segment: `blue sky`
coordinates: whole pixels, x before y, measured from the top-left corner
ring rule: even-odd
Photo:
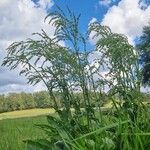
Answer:
[[[99,20],[101,20],[108,9],[108,8],[104,6],[100,6],[98,0],[73,0],[75,1],[67,0],[55,0],[55,2],[59,7],[60,5],[63,10],[66,10],[66,6],[67,6],[73,11],[77,14],[81,14],[81,21],[80,19],[81,23],[80,26],[83,31],[85,31],[87,27],[88,24],[93,17],[99,18]]]
[[[57,4],[58,6],[67,13],[66,7],[67,5],[70,9],[71,10],[77,14],[81,14],[80,25],[82,33],[83,32],[85,32],[90,21],[93,17],[98,18],[99,21],[101,21],[106,13],[112,5],[116,5],[118,2],[118,0],[112,4],[108,6],[104,5],[101,5],[99,0],[54,0],[54,2],[56,5],[53,6],[51,10],[55,9]]]
[[[114,32],[118,32],[115,30],[118,28],[117,25],[117,21],[122,19],[125,15],[127,13],[130,11],[131,11],[132,7],[128,9],[124,8],[127,7],[129,6],[127,5],[133,5],[133,10],[135,9],[134,6],[136,7],[136,9],[140,8],[140,10],[148,9],[146,8],[149,7],[150,1],[148,0],[54,0],[54,4],[52,8],[46,11],[48,11],[48,12],[53,10],[56,9],[56,5],[58,5],[63,11],[67,13],[66,7],[68,6],[75,14],[81,14],[80,23],[80,28],[83,33],[86,32],[89,22],[93,19],[91,18],[96,18],[96,20],[103,23],[103,20],[105,20],[106,17],[105,16],[111,12],[112,12],[113,8],[117,7],[116,8],[116,12],[119,10],[119,5],[120,5],[124,6],[122,8],[123,12],[124,14],[120,16],[119,16],[118,20],[117,19],[117,13],[115,17],[115,12],[114,15],[111,17],[107,17],[107,21],[104,21],[104,26],[105,25],[111,26],[111,19],[116,21],[115,25],[112,27],[112,31]],[[123,33],[122,28],[120,32],[119,30],[118,33],[125,34],[129,39],[130,43],[134,45],[135,39],[137,39],[141,34],[141,33],[134,34],[130,36],[129,34],[131,34],[124,31]],[[141,30],[138,32],[141,32],[143,25],[140,25],[140,27],[137,27],[137,30]],[[132,11],[131,15],[130,15],[132,20],[132,17],[133,13],[138,13],[138,11],[136,12]],[[140,16],[135,16],[135,19],[140,19],[137,17],[142,17]],[[131,24],[134,23],[134,18],[132,21],[131,19]],[[108,24],[108,19],[110,19],[109,23]],[[123,26],[119,24],[118,24],[118,26]],[[147,22],[143,24],[145,24],[148,22],[146,21],[144,22]],[[131,28],[127,26],[126,28]],[[123,23],[125,24],[128,20],[127,21]],[[137,3],[138,5],[137,7],[136,5]],[[127,9],[125,10],[123,10],[123,9]],[[130,25],[130,20],[129,23]],[[131,29],[132,30],[133,26]],[[35,0],[37,1],[39,0]]]
[[[53,36],[55,27],[44,23],[44,19],[49,11],[55,10],[57,4],[60,8],[66,12],[66,5],[73,11],[77,14],[81,13],[80,28],[84,34],[87,30],[88,24],[92,21],[99,21],[103,25],[109,26],[112,32],[119,33],[126,35],[130,44],[135,45],[135,39],[141,36],[143,27],[150,22],[150,0],[0,0],[0,61],[0,65],[6,54],[6,49],[12,42],[17,41],[25,40],[26,38],[33,37],[30,35],[34,32],[39,32],[42,28],[50,35],[48,36]],[[22,66],[20,66],[14,71],[9,71],[8,68],[0,66],[0,93],[15,92],[22,92],[20,91],[30,92],[44,90],[45,88],[42,83],[36,86],[31,86],[27,85],[25,78],[18,75],[19,71]],[[90,46],[95,44],[98,39],[92,39],[92,33],[89,39]]]
[[[98,19],[98,21],[101,21],[111,6],[116,5],[118,4],[119,0],[111,0],[113,1],[109,4],[101,4],[101,1],[110,1],[108,0],[53,0],[54,4],[51,8],[47,9],[47,13],[52,11],[53,10],[57,9],[57,5],[58,6],[65,12],[68,13],[67,11],[67,7],[76,14],[76,15],[81,14],[80,25],[82,33],[83,31],[84,33],[87,29],[88,25],[90,21],[93,17]],[[39,0],[33,0],[33,2],[38,3]]]

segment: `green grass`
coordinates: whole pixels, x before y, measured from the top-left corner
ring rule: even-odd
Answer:
[[[42,138],[46,138],[46,136],[45,132],[39,129],[35,126],[33,125],[38,124],[47,124],[46,116],[47,114],[51,114],[54,115],[54,110],[50,109],[30,109],[32,110],[14,111],[15,112],[1,113],[0,116],[0,150],[25,150],[26,148],[26,146],[24,142],[23,141],[28,139],[32,140]],[[104,124],[105,124],[109,126],[110,125],[114,122],[118,123],[117,120],[115,122],[112,116],[104,116],[106,115],[103,116]],[[148,138],[147,142],[149,139],[148,137],[149,133],[146,129],[147,135],[143,138]],[[126,131],[123,131],[123,133],[128,134]],[[105,106],[102,110],[104,111],[106,108]],[[142,140],[145,141],[146,144],[146,140]],[[144,134],[146,133],[141,133]]]
[[[24,110],[14,111],[10,112],[0,113],[0,120],[7,119],[21,118],[26,117],[31,117],[43,115],[53,114],[55,112],[54,109],[50,108],[46,108],[48,109],[34,109]]]
[[[31,139],[42,138],[46,136],[45,133],[41,130],[33,126],[36,124],[46,123],[46,117],[44,116],[40,116],[38,117],[22,118],[14,119],[10,119],[0,120],[0,150],[24,150],[25,148],[25,142],[24,144],[23,140]]]
[[[48,108],[44,109],[36,109],[20,110],[10,112],[0,113],[0,120],[7,119],[21,118],[28,117],[33,117],[47,115],[56,113],[55,112],[55,110],[51,108]],[[105,112],[112,107],[111,106],[110,104],[106,104],[108,105],[105,107],[101,107],[101,109],[104,113]],[[72,112],[74,112],[74,109],[71,109]],[[84,108],[80,109],[83,110],[84,110]]]
[[[55,111],[52,109],[31,109],[29,110],[14,111],[12,112],[0,113],[0,150],[22,150],[26,149],[26,146],[24,142],[22,141],[29,139],[33,139],[42,138],[46,136],[44,132],[33,125],[38,124],[40,124],[47,123],[46,116],[46,115],[50,114],[54,114]]]

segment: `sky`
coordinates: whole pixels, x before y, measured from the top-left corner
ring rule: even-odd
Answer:
[[[24,40],[30,37],[32,37],[32,33],[39,32],[43,29],[50,35],[48,36],[53,36],[54,32],[54,27],[48,24],[49,23],[44,23],[44,19],[50,11],[55,10],[57,5],[66,12],[67,5],[76,14],[81,14],[80,26],[80,30],[84,33],[86,32],[88,27],[89,23],[96,21],[100,21],[102,25],[106,25],[110,27],[112,31],[116,33],[120,33],[126,35],[128,39],[130,44],[135,45],[135,40],[141,36],[143,27],[149,24],[150,18],[150,0],[0,0],[0,64],[2,63],[3,59],[6,55],[6,49],[12,42]],[[45,88],[42,83],[35,86],[28,85],[26,80],[24,76],[19,76],[19,68],[11,72],[8,68],[0,66],[0,93],[17,92],[22,92],[20,91],[28,92],[32,92],[36,91],[45,90]],[[96,39],[92,40],[92,34],[89,39],[89,42],[92,47],[96,41]]]

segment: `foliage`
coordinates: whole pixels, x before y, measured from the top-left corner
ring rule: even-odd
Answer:
[[[128,100],[127,95],[127,93],[133,90],[140,92],[140,73],[138,59],[138,54],[135,50],[133,46],[131,46],[128,42],[128,38],[123,35],[112,33],[110,29],[109,28],[105,26],[100,26],[102,25],[98,22],[94,22],[90,27],[90,32],[95,32],[94,38],[97,37],[102,37],[97,41],[96,46],[96,50],[101,52],[102,56],[100,62],[104,69],[109,71],[108,72],[106,76],[110,79],[107,81],[110,88],[111,94],[118,93],[124,100]]]
[[[41,92],[27,93],[23,93],[25,92],[19,93],[9,93],[6,95],[0,95],[0,113],[5,112],[7,112],[17,110],[22,110],[34,108],[53,108],[53,104],[54,105],[47,91],[39,91]],[[84,105],[83,97],[82,93],[75,93],[74,96],[75,98],[83,109]],[[57,104],[59,108],[65,107],[61,99],[62,98],[60,94],[56,92],[54,93]],[[95,93],[91,92],[90,93],[91,97],[93,97],[91,102],[93,106],[96,106],[96,100],[94,97]],[[103,93],[103,95],[105,95],[105,99],[101,105],[102,107],[106,102],[110,102],[109,101],[108,97]],[[146,95],[145,100],[147,97]]]
[[[143,33],[138,44],[137,45],[137,49],[139,50],[141,58],[139,59],[141,59],[142,69],[143,83],[146,85],[150,85],[150,23],[149,25],[144,27],[143,29]]]
[[[45,139],[49,140],[49,136],[51,136],[51,134],[48,129],[48,132],[46,132],[48,128],[49,128],[51,124],[47,123],[46,116],[41,116],[43,117],[31,117],[16,119],[9,119],[1,120],[0,123],[1,134],[0,143],[0,149],[6,150],[10,149],[14,150],[17,149],[25,149],[27,145],[23,142],[27,139],[34,141],[42,142],[42,140],[37,141],[37,138],[41,139]],[[124,143],[124,148],[129,149],[128,146],[132,148],[133,148],[133,145],[137,144],[138,148],[141,149],[139,145],[141,139],[141,144],[143,144],[145,149],[146,149],[146,143],[149,149],[149,137],[147,132],[147,136],[145,132],[146,132],[150,131],[149,125],[148,121],[146,125],[144,119],[142,118],[146,119],[145,116],[141,116],[141,118],[139,121],[140,127],[144,132],[140,133],[138,128],[134,135],[129,131],[131,130],[128,126],[128,124],[123,124],[125,125],[124,127],[126,128],[122,128],[122,133],[120,138],[121,129],[118,128],[118,134],[117,136],[115,128],[111,127],[112,126],[116,126],[116,130],[117,128],[116,124],[113,123],[117,122],[117,118],[116,117],[107,115],[109,116],[105,116],[105,122],[107,125],[106,129],[102,128],[98,128],[102,130],[97,132],[101,133],[99,135],[94,133],[94,137],[96,137],[91,140],[86,134],[79,135],[81,136],[84,135],[83,139],[78,139],[76,142],[72,141],[70,142],[77,145],[77,146],[82,145],[82,148],[85,149],[84,144],[84,139],[85,141],[87,136],[87,142],[86,142],[89,149],[92,149],[96,142],[98,141],[97,146],[98,144],[98,149],[100,149],[99,142],[101,145],[101,149],[115,149],[114,145],[115,146]],[[35,128],[35,124],[37,125],[38,123],[38,129],[37,126]],[[45,128],[44,128],[44,125],[48,125]],[[42,127],[44,130],[43,132],[41,129]],[[61,141],[57,142],[61,144]],[[43,126],[39,126],[42,124]],[[94,140],[97,139],[97,141]],[[117,138],[118,135],[118,140]]]
[[[33,93],[33,97],[36,104],[36,108],[51,108],[52,106],[51,101],[50,103],[48,92],[44,91],[39,92]]]
[[[48,95],[46,91],[41,91],[43,92],[37,92],[32,94],[28,93],[23,93],[25,92],[19,93],[10,93],[6,95],[0,95],[0,112],[4,112],[17,110],[21,110],[35,108],[45,108],[52,107],[52,104],[51,106],[48,98]]]

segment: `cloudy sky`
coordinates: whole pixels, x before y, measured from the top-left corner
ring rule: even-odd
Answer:
[[[87,28],[89,23],[97,20],[101,22],[102,25],[106,25],[110,27],[113,32],[125,34],[128,38],[129,42],[134,45],[136,40],[142,33],[142,28],[147,25],[150,20],[150,0],[0,0],[0,65],[2,61],[6,54],[6,49],[12,41],[17,41],[24,40],[29,37],[31,37],[32,33],[40,31],[42,29],[46,30],[51,37],[53,34],[54,28],[46,23],[44,23],[44,19],[48,12],[55,9],[56,5],[60,6],[65,12],[67,5],[71,9],[77,14],[81,14],[81,31],[85,32]],[[34,87],[26,84],[25,78],[18,75],[18,70],[13,71],[9,71],[6,67],[0,67],[0,93],[15,92],[25,91],[28,92],[43,90],[45,88],[44,85],[40,84]],[[90,45],[94,44],[94,40],[90,39]]]

